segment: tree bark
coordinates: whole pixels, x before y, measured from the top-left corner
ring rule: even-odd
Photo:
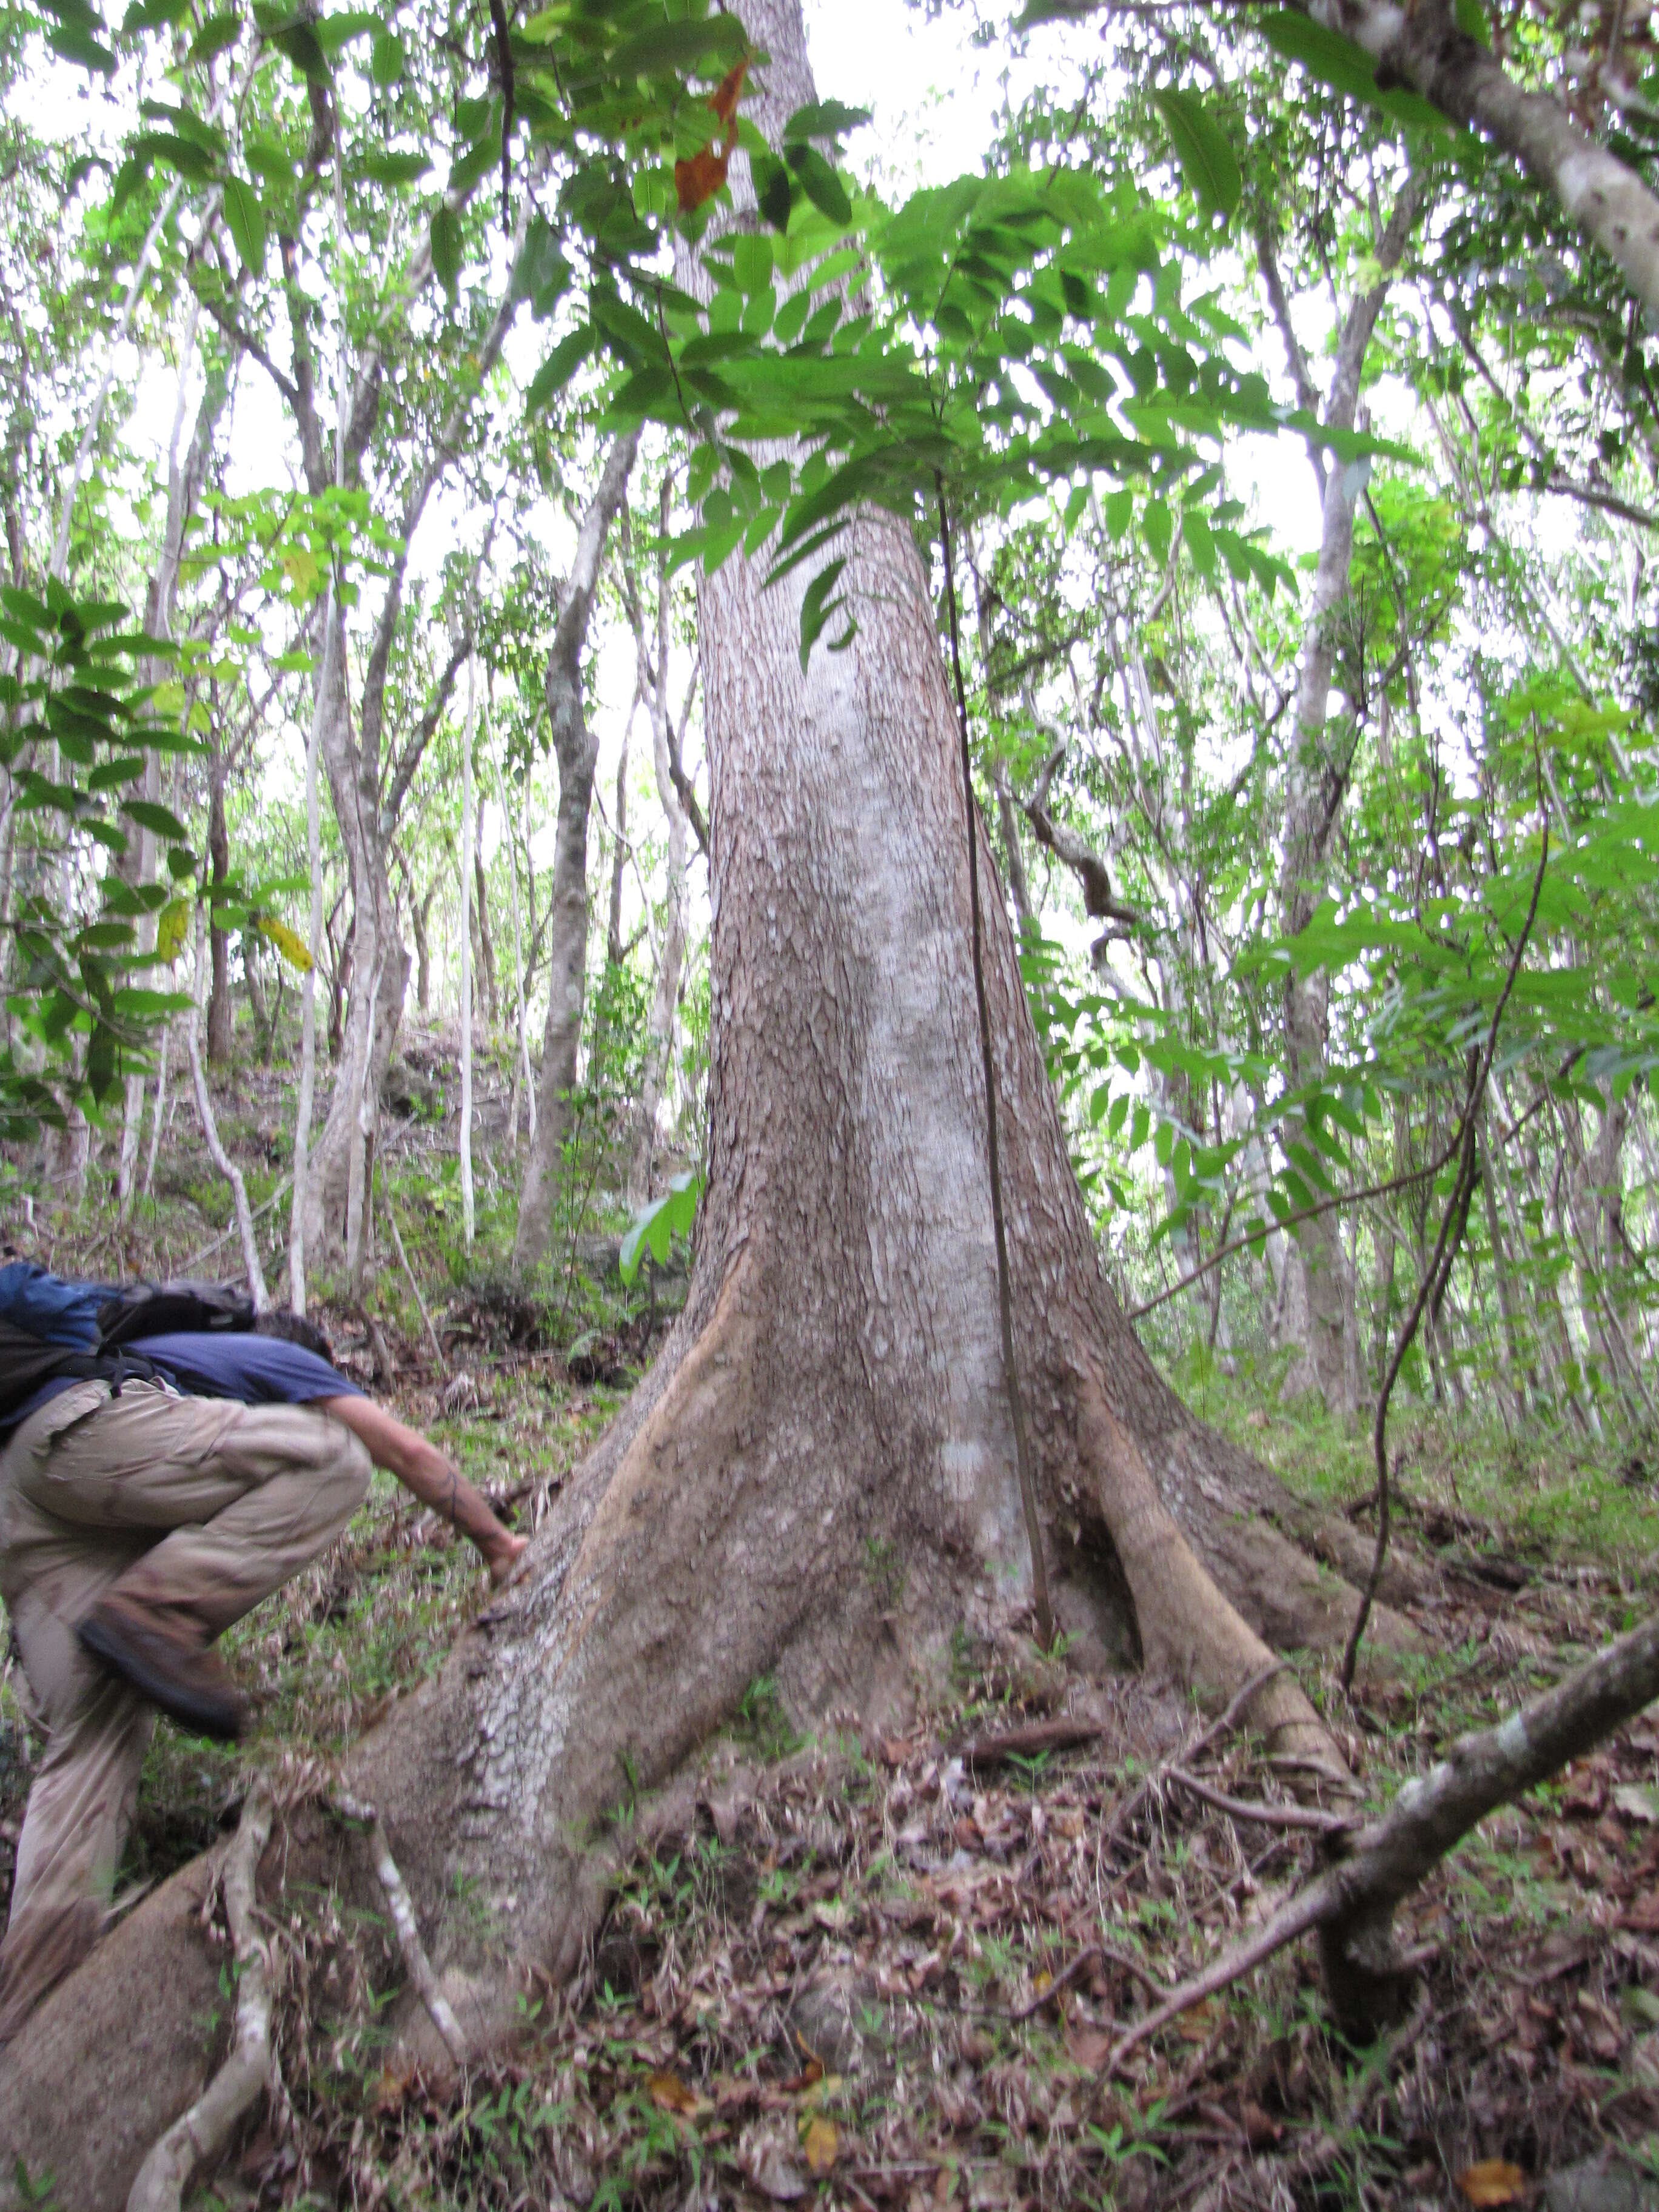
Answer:
[[[700,617],[711,790],[710,1170],[686,1305],[649,1376],[551,1507],[517,1582],[476,1620],[439,1676],[408,1695],[344,1762],[350,1795],[375,1804],[404,1875],[440,1988],[475,2051],[514,2033],[522,1984],[478,1928],[482,1902],[521,1962],[559,1978],[577,1965],[603,1896],[603,1816],[672,1777],[766,1673],[799,1719],[852,1707],[890,1722],[947,1666],[954,1637],[1018,1634],[1030,1606],[1030,1565],[1003,1382],[957,734],[927,577],[908,527],[881,513],[856,518],[837,545],[860,625],[847,652],[798,658],[807,564],[775,588],[739,554],[702,587]],[[1295,1511],[1272,1477],[1194,1420],[1155,1371],[1103,1279],[987,848],[980,850],[1018,1368],[1028,1398],[1058,1620],[1096,1645],[1224,1701],[1267,1668],[1249,1710],[1279,1753],[1346,1780],[1334,1745],[1262,1640],[1332,1649],[1347,1631],[1353,1595],[1280,1533]],[[141,2152],[134,2108],[155,2136],[196,2091],[213,1973],[189,1914],[204,1875],[196,1868],[148,1898],[46,2004],[0,2067],[0,2140],[36,2166],[47,2140],[65,2201],[113,2209]],[[743,0],[745,27],[773,56],[755,118],[770,136],[811,92],[799,0]],[[394,2024],[410,2059],[441,2074],[451,2063],[420,2001],[405,1993]],[[301,1824],[285,1867],[323,1866],[324,1843]],[[869,1568],[872,1555],[903,1563],[903,1598]]]
[[[498,981],[494,944],[489,918],[486,869],[477,841],[481,834],[482,808],[476,823],[473,863],[474,907],[477,945],[477,972],[482,985],[486,1022],[490,1031],[499,1026],[500,1016]]]
[[[549,943],[549,1000],[537,1097],[536,1133],[528,1148],[515,1241],[514,1264],[520,1270],[533,1267],[544,1257],[549,1242],[581,1030],[588,931],[587,832],[599,742],[587,726],[582,695],[581,666],[592,604],[608,532],[624,497],[638,443],[637,433],[629,433],[611,444],[597,490],[584,517],[549,659],[545,684],[552,744],[560,775]]]
[[[416,949],[416,984],[418,1009],[424,1018],[430,1012],[430,958],[428,929],[430,910],[437,887],[435,882],[418,904],[411,896],[410,914]]]

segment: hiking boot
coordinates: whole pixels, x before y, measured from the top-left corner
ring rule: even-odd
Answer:
[[[223,1741],[235,1741],[245,1732],[248,1704],[206,1640],[165,1613],[115,1593],[103,1599],[79,1625],[76,1632],[82,1645],[171,1718],[193,1734]]]

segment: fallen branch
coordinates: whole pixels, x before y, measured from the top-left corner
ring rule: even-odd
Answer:
[[[329,1801],[331,1811],[344,1821],[366,1827],[375,1873],[386,1897],[406,1975],[416,1991],[449,2055],[458,2067],[465,2066],[468,2055],[467,2042],[456,2015],[441,1990],[422,1942],[411,1900],[375,1808],[337,1793]]]
[[[1427,1775],[1407,1780],[1382,1818],[1327,1839],[1325,1850],[1342,1855],[1253,1936],[1180,1986],[1120,2039],[1104,2064],[1109,2076],[1136,2048],[1194,2004],[1227,1987],[1310,1929],[1319,1929],[1326,1994],[1344,2031],[1369,2038],[1397,2013],[1412,1963],[1393,1955],[1389,1934],[1394,1910],[1480,1819],[1553,1774],[1659,1697],[1659,1615],[1626,1635],[1497,1726],[1463,1736]]]
[[[1182,1747],[1178,1757],[1182,1762],[1192,1759],[1230,1735],[1245,1708],[1264,1686],[1286,1667],[1285,1660],[1275,1659],[1256,1673],[1237,1692],[1220,1717]],[[1116,1811],[1101,1838],[1100,1850],[1109,1848],[1170,1771],[1174,1762],[1165,1761],[1152,1768]]]
[[[274,1808],[266,1790],[258,1786],[245,1801],[237,1834],[226,1859],[222,1886],[237,1972],[237,2002],[232,2042],[226,2060],[201,2096],[158,2140],[144,2159],[128,2196],[126,2212],[178,2212],[192,2173],[222,2152],[240,2121],[272,2083],[271,1991],[268,1958],[253,1927],[257,1870],[270,1832]]]
[[[1234,1819],[1280,1828],[1309,1830],[1326,1835],[1352,1827],[1352,1818],[1299,1805],[1276,1805],[1237,1799],[1218,1790],[1173,1763],[1165,1769],[1168,1778],[1208,1805]]]
[[[1103,1733],[1103,1723],[1077,1718],[1062,1718],[1019,1726],[996,1735],[970,1740],[957,1753],[965,1765],[988,1765],[1018,1758],[1036,1758],[1049,1753],[1080,1747],[1096,1741]]]
[[[1094,1965],[1104,1963],[1115,1964],[1140,1982],[1154,1999],[1162,1999],[1167,1993],[1165,1985],[1129,1953],[1099,1941],[1091,1943],[1054,1977],[1042,1992],[1007,2015],[1011,2024],[1022,2024],[1057,1997]]]

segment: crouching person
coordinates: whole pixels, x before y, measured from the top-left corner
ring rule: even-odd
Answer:
[[[318,1331],[279,1314],[247,1332],[142,1338],[125,1349],[154,1379],[52,1381],[21,1408],[0,1458],[0,1588],[46,1746],[33,1781],[18,1847],[9,1925],[0,1948],[0,2044],[14,2037],[35,2004],[94,1944],[110,1903],[155,1711],[193,1733],[230,1741],[245,1732],[248,1704],[213,1648],[217,1637],[318,1557],[343,1530],[367,1492],[372,1462],[386,1468],[471,1540],[500,1583],[526,1548],[441,1452],[374,1404],[331,1364]]]

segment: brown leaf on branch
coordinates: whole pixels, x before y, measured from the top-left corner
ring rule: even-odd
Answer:
[[[746,58],[730,71],[707,103],[727,129],[723,149],[712,140],[693,157],[675,161],[674,177],[679,211],[690,212],[703,204],[725,184],[730,156],[737,145],[737,106],[749,64]]]
[[[690,212],[702,205],[720,188],[726,181],[729,152],[719,150],[712,143],[690,160],[677,161],[674,167],[674,178],[679,211]]]
[[[734,139],[736,123],[736,112],[743,85],[750,63],[746,58],[735,65],[726,75],[708,103],[720,120],[726,125],[733,137],[728,139],[728,150]]]

